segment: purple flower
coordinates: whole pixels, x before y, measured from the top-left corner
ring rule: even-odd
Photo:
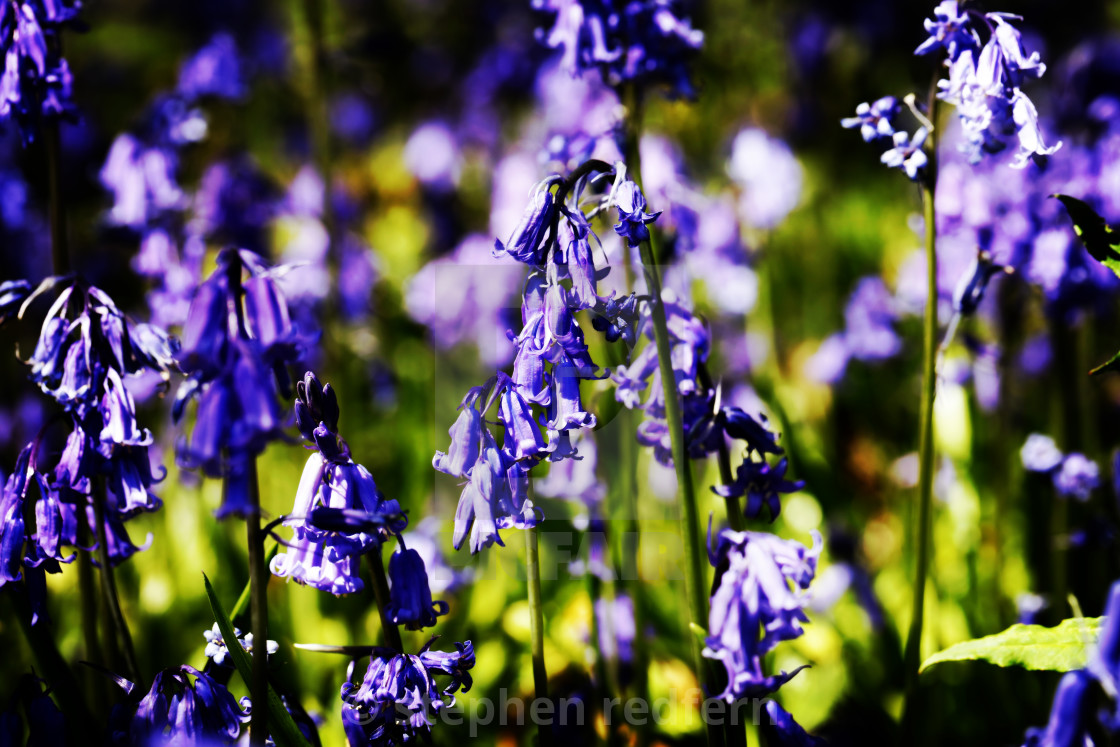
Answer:
[[[760,731],[765,735],[766,743],[774,747],[827,747],[827,741],[808,734],[793,718],[791,714],[786,711],[774,700],[766,700],[766,709],[768,720],[763,720],[760,725]]]
[[[193,431],[178,444],[178,456],[186,466],[201,468],[207,476],[232,478],[220,516],[249,511],[246,479],[249,462],[282,433],[283,424],[277,398],[290,384],[286,367],[297,355],[296,332],[288,317],[286,302],[269,270],[253,253],[228,249],[221,252],[214,272],[199,288],[183,330],[182,347],[178,354],[180,368],[188,377],[179,390],[172,414],[179,421],[189,399],[199,401]]]
[[[498,530],[506,528],[528,528],[536,525],[540,519],[532,503],[528,498],[528,465],[514,460],[498,447],[488,430],[483,429],[480,455],[467,474],[468,479],[461,494],[455,516],[454,548],[459,549],[469,534],[472,554],[494,543],[504,546]]]
[[[131,744],[174,744],[183,743],[232,744],[236,742],[247,716],[242,712],[233,696],[225,687],[210,676],[187,665],[165,669],[156,674],[149,692],[138,701],[130,718],[123,712],[114,713],[112,720],[125,726],[124,733]],[[122,684],[131,695],[135,686],[131,683],[121,680]]]
[[[865,102],[858,105],[855,117],[841,119],[841,126],[847,129],[858,127],[865,142],[870,142],[883,138],[891,138],[894,134],[893,122],[900,110],[900,104],[894,96],[885,96],[870,104]]]
[[[620,185],[613,193],[612,198],[618,210],[619,222],[613,227],[617,234],[625,239],[630,247],[637,247],[644,241],[648,241],[650,236],[647,225],[653,222],[661,215],[660,211],[656,213],[649,213],[645,211],[646,201],[639,187],[633,181],[627,180]]]
[[[914,55],[926,55],[938,50],[944,50],[951,61],[955,61],[963,51],[976,51],[979,47],[979,40],[976,33],[971,26],[968,13],[959,10],[957,0],[943,0],[934,10],[935,20],[928,19],[924,21],[925,30],[931,35],[915,50]]]
[[[928,133],[925,127],[920,127],[912,138],[904,131],[895,132],[892,138],[893,147],[881,155],[881,162],[888,167],[902,169],[912,181],[917,181],[920,174],[928,162],[928,158],[922,148]]]
[[[416,550],[406,548],[400,540],[401,545],[397,552],[391,556],[388,571],[390,583],[390,601],[385,613],[394,624],[403,625],[410,631],[435,626],[438,616],[447,614],[449,608],[446,602],[433,602],[424,561]]]
[[[391,533],[399,533],[406,524],[397,501],[384,498],[369,472],[351,459],[349,447],[337,432],[338,404],[330,384],[322,386],[310,371],[299,384],[296,417],[301,430],[316,447],[305,466],[290,515],[283,523],[294,530],[294,538],[286,545],[288,551],[275,555],[270,566],[273,574],[337,595],[359,591],[365,586],[359,574],[360,556],[369,551],[379,552],[380,544]],[[310,424],[317,419],[319,423],[312,429]]]
[[[1053,475],[1053,483],[1061,497],[1070,497],[1085,503],[1093,492],[1100,485],[1099,466],[1080,453],[1072,453],[1065,456],[1060,468]]]
[[[188,99],[195,99],[205,96],[212,96],[234,100],[240,99],[245,95],[246,87],[242,74],[242,65],[235,41],[231,35],[225,32],[219,32],[213,36],[207,45],[202,48],[183,64],[179,75],[178,92]]]
[[[1054,699],[1049,721],[1044,730],[1035,728],[1028,729],[1023,747],[1079,747],[1089,743],[1088,729],[1091,716],[1092,703],[1090,689],[1093,683],[1093,677],[1085,670],[1077,670],[1064,675],[1059,684]]]
[[[763,505],[768,508],[771,523],[777,518],[781,509],[780,495],[801,490],[804,486],[804,481],[791,481],[784,479],[789,460],[783,458],[775,465],[771,465],[764,461],[754,461],[748,458],[739,465],[734,482],[730,485],[714,487],[711,489],[720,496],[747,497],[744,514],[751,518],[760,517]]]
[[[628,80],[667,85],[671,95],[690,97],[693,93],[687,64],[703,44],[703,33],[692,28],[688,19],[678,16],[677,3],[672,0],[643,0],[622,4],[597,0],[532,0],[535,10],[554,14],[555,19],[551,30],[538,29],[537,38],[549,47],[561,51],[561,67],[573,76],[592,70],[600,72],[608,85],[616,87]]]
[[[556,238],[552,234],[552,226],[555,220],[558,208],[553,195],[546,185],[539,185],[525,211],[521,221],[505,244],[498,240],[495,241],[495,255],[505,252],[520,262],[535,266],[543,265],[549,244]]]
[[[1051,437],[1036,433],[1030,435],[1020,451],[1020,457],[1024,468],[1029,471],[1040,472],[1049,472],[1062,464],[1064,456]]]
[[[720,533],[718,545],[710,560],[716,569],[704,656],[721,662],[727,670],[728,684],[719,697],[729,702],[745,697],[757,697],[773,692],[799,671],[766,676],[762,672],[762,657],[780,642],[802,635],[801,623],[808,619],[803,610],[808,600],[803,590],[807,589],[815,574],[822,543],[819,533],[813,532],[814,548],[808,549],[799,543],[765,533],[724,531]]]
[[[351,747],[371,745],[400,745],[429,737],[432,724],[439,711],[455,702],[454,693],[461,688],[466,692],[472,684],[469,671],[475,664],[472,642],[457,643],[455,653],[429,651],[434,638],[415,656],[384,649],[375,649],[360,687],[348,682],[342,686],[344,728]],[[450,682],[441,690],[435,678],[438,674],[450,677]]]
[[[0,7],[0,53],[3,57],[4,70],[0,77],[0,119],[13,118],[18,123],[25,143],[33,142],[43,118],[54,118],[72,113],[71,89],[72,79],[67,62],[60,54],[58,36],[62,27],[76,17],[81,4],[75,0],[30,0],[23,2],[4,0]]]
[[[423,185],[439,191],[448,191],[457,185],[461,168],[459,148],[452,131],[445,124],[433,122],[422,125],[413,132],[405,146],[403,155],[406,167]]]
[[[801,200],[803,177],[802,167],[787,145],[758,128],[748,127],[740,131],[734,139],[727,171],[734,182],[740,187],[739,212],[744,221],[755,228],[768,229],[777,227]]]

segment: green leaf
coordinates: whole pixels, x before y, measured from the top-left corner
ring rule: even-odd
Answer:
[[[1098,214],[1086,203],[1079,199],[1066,195],[1056,194],[1052,195],[1063,204],[1072,219],[1075,231],[1092,257],[1120,276],[1120,235],[1111,228],[1102,217]]]
[[[238,644],[233,625],[221,604],[208,578],[203,573],[206,592],[216,621],[227,646],[229,654],[242,680],[247,684],[252,681],[252,661],[250,655]],[[270,682],[267,696],[268,722],[273,739],[281,747],[310,747]],[[253,707],[260,707],[255,702]]]
[[[937,663],[948,661],[981,660],[1003,667],[1020,666],[1029,670],[1066,672],[1086,667],[1089,644],[1096,644],[1104,618],[1070,618],[1053,627],[1017,624],[1000,633],[956,644],[928,658],[921,666],[920,672]]]
[[[694,637],[700,642],[701,646],[706,646],[707,644],[708,633],[706,629],[693,622],[689,622],[689,628]]]

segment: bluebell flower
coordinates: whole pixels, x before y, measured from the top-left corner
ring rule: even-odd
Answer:
[[[895,132],[893,125],[894,119],[901,110],[900,102],[894,96],[885,96],[869,104],[865,102],[857,106],[855,117],[841,119],[841,126],[848,129],[859,127],[864,142],[870,142],[883,138],[892,138]]]
[[[187,197],[177,183],[178,156],[173,150],[161,145],[146,145],[133,135],[125,133],[115,138],[99,175],[102,185],[113,194],[114,204],[107,216],[109,223],[141,230],[165,213],[182,210],[187,204]]]
[[[627,180],[617,187],[612,195],[612,199],[618,210],[619,221],[614,227],[617,234],[625,239],[630,247],[636,247],[644,241],[648,241],[650,236],[647,225],[657,220],[662,212],[646,213],[646,200],[639,187],[633,181]]]
[[[528,465],[516,461],[498,447],[492,435],[485,428],[482,432],[482,446],[477,462],[472,466],[460,497],[455,516],[454,547],[459,550],[469,533],[471,553],[475,553],[495,543],[504,545],[498,530],[508,528],[529,528],[536,525],[540,519],[531,500],[527,497]]]
[[[636,344],[639,326],[639,307],[637,295],[633,293],[625,296],[611,298],[595,309],[592,318],[592,327],[602,333],[608,342],[614,342],[622,338],[631,350]]]
[[[193,431],[178,443],[178,456],[185,466],[201,468],[210,477],[229,477],[229,490],[219,515],[244,514],[249,508],[246,480],[251,460],[282,434],[283,423],[277,399],[290,385],[286,367],[298,354],[296,333],[287,315],[286,303],[267,267],[252,253],[228,249],[220,253],[215,271],[199,288],[182,334],[182,348],[177,355],[180,368],[189,377],[180,388],[172,413],[177,421],[181,418],[187,402],[197,398],[198,406]]]
[[[399,540],[400,546],[390,559],[388,571],[390,583],[390,601],[386,611],[388,617],[393,623],[404,626],[410,630],[418,630],[435,625],[438,616],[447,614],[449,608],[445,601],[433,602],[427,574],[423,560],[417,551],[404,547],[403,540]]]
[[[380,543],[391,534],[400,532],[405,525],[399,503],[382,496],[369,472],[351,458],[349,447],[337,432],[338,409],[335,395],[329,384],[323,387],[310,371],[298,387],[297,417],[301,430],[308,429],[310,420],[316,417],[324,418],[309,434],[316,450],[309,456],[298,488],[292,512],[283,523],[294,530],[294,538],[286,544],[286,552],[276,554],[270,565],[273,574],[338,595],[360,591],[365,586],[359,574],[360,557],[368,551],[380,552]]]
[[[1048,473],[1062,464],[1064,456],[1051,437],[1036,433],[1030,435],[1020,451],[1020,456],[1023,467],[1029,471]]]
[[[552,193],[548,188],[549,182],[538,185],[524,213],[520,223],[504,245],[500,240],[495,240],[495,254],[505,253],[522,263],[537,266],[543,265],[549,243],[557,238],[551,233],[559,208]]]
[[[760,724],[760,730],[766,740],[766,744],[775,747],[828,747],[826,741],[809,734],[775,700],[767,700],[765,707],[768,719],[763,719]]]
[[[33,141],[44,118],[54,118],[72,113],[72,77],[66,60],[60,56],[58,38],[62,27],[75,19],[81,3],[71,0],[31,0],[24,2],[5,0],[0,8],[0,52],[3,56],[4,71],[0,77],[0,119],[12,118],[18,123],[25,143]]]
[[[1072,453],[1065,456],[1059,469],[1053,473],[1053,481],[1059,495],[1063,497],[1071,497],[1082,502],[1087,501],[1093,490],[1100,486],[1100,479],[1099,468],[1097,464],[1080,453]]]
[[[590,70],[600,72],[605,83],[616,87],[627,81],[665,85],[672,96],[692,96],[694,92],[687,65],[702,45],[703,33],[691,27],[689,20],[679,15],[678,3],[664,0],[645,0],[624,3],[613,0],[533,0],[533,8],[556,15],[554,25],[547,31],[539,28],[537,38],[549,47],[561,51],[561,67],[572,75],[578,75]]]
[[[940,50],[945,51],[950,61],[955,61],[963,51],[977,51],[979,47],[979,39],[972,27],[968,13],[959,9],[957,0],[944,0],[934,9],[935,19],[926,19],[924,23],[925,29],[931,35],[915,50],[914,55],[924,55]]]
[[[1044,730],[1035,728],[1028,729],[1023,747],[1081,747],[1089,743],[1089,728],[1092,701],[1090,690],[1093,684],[1093,678],[1085,669],[1066,673],[1059,683],[1054,699],[1049,721]]]
[[[0,283],[0,324],[2,324],[14,315],[18,313],[24,301],[31,292],[33,286],[26,280],[18,279],[16,280],[7,280]]]
[[[224,664],[229,655],[228,645],[221,634],[218,624],[214,623],[212,630],[204,631],[203,635],[207,642],[204,652],[205,656],[218,665]],[[234,632],[238,643],[248,654],[253,655],[253,634],[249,633],[243,636],[240,630],[235,627]],[[269,640],[266,647],[266,656],[272,656],[280,649],[277,641]]]
[[[814,577],[822,543],[819,533],[813,532],[813,548],[766,533],[724,531],[720,533],[717,548],[710,558],[716,569],[704,656],[721,662],[727,671],[728,684],[719,697],[729,702],[745,697],[758,697],[774,691],[800,670],[764,676],[760,658],[781,642],[801,636],[803,630],[800,624],[808,620],[803,610],[808,601],[804,592]]]
[[[375,648],[360,687],[348,682],[342,686],[342,717],[349,744],[353,747],[372,745],[401,745],[415,740],[429,738],[432,724],[439,711],[455,703],[454,693],[461,688],[465,691],[472,685],[469,671],[476,663],[471,642],[457,644],[457,653],[431,652],[432,639],[416,656]],[[450,683],[441,689],[435,680],[436,674],[450,677]]]
[[[246,87],[243,77],[241,60],[235,41],[229,33],[219,32],[213,36],[209,42],[184,63],[180,70],[178,86],[179,93],[189,99],[196,99],[203,96],[213,96],[234,100],[240,99],[245,95]]]
[[[759,128],[747,127],[737,133],[732,144],[727,173],[741,190],[738,205],[739,214],[746,223],[756,228],[765,230],[775,228],[797,206],[801,198],[804,177],[802,167],[786,143]]]
[[[264,254],[269,246],[268,231],[281,203],[281,194],[276,184],[248,157],[241,156],[214,163],[203,174],[193,202],[198,232],[209,240],[241,247],[257,254]]]
[[[928,158],[923,149],[928,132],[925,127],[920,127],[912,137],[903,131],[895,132],[892,138],[893,147],[881,155],[881,162],[888,167],[902,169],[912,181],[917,181],[924,168],[928,162]]]
[[[776,519],[781,509],[780,495],[798,491],[804,487],[804,481],[791,481],[784,479],[789,460],[783,458],[776,464],[772,465],[764,461],[754,461],[748,458],[739,465],[735,480],[731,485],[717,486],[711,489],[720,496],[746,497],[745,515],[752,518],[760,516],[764,504],[768,509],[771,522]]]
[[[235,743],[247,718],[228,689],[207,674],[187,665],[162,670],[155,675],[151,688],[134,706],[127,708],[133,712],[130,718],[125,711],[126,706],[117,706],[122,710],[112,718],[114,722],[124,727],[124,733],[118,735],[120,743],[140,745],[209,743],[230,745]],[[121,680],[121,684],[130,695],[135,693],[133,683]]]

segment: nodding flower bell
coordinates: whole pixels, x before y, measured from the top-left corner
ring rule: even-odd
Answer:
[[[273,273],[254,253],[226,248],[219,255],[214,273],[199,286],[183,330],[183,344],[178,356],[179,365],[188,378],[180,388],[172,413],[179,421],[190,398],[199,400],[193,431],[178,443],[178,458],[187,467],[200,468],[206,476],[228,478],[226,495],[217,516],[245,515],[251,511],[248,478],[252,461],[272,441],[282,436],[283,425],[277,396],[286,392],[290,384],[286,366],[297,358],[296,331],[289,319],[286,304]]]
[[[397,502],[383,497],[369,472],[351,459],[349,447],[337,432],[339,412],[336,396],[330,385],[322,386],[314,375],[309,372],[297,386],[296,418],[301,430],[313,446],[298,487],[292,513],[283,523],[294,530],[294,539],[284,543],[288,551],[277,554],[270,566],[273,574],[338,595],[360,591],[365,586],[358,572],[361,555],[369,551],[379,551],[381,542],[391,534],[400,532],[407,523]],[[317,417],[319,421],[315,427],[310,426]]]
[[[390,583],[390,602],[386,611],[388,617],[393,623],[403,625],[410,631],[435,626],[438,616],[447,614],[449,607],[445,601],[433,602],[428,577],[423,559],[417,551],[403,546],[403,541],[399,540],[400,546],[390,559],[388,571]]]
[[[808,619],[803,610],[809,600],[804,593],[815,575],[818,557],[822,548],[822,537],[814,531],[812,548],[767,533],[725,530],[720,533],[717,547],[710,560],[716,569],[716,580],[712,591],[707,641],[702,655],[721,662],[726,669],[728,682],[720,697],[728,702],[745,697],[758,697],[773,692],[799,671],[766,676],[762,669],[762,657],[780,642],[798,637],[803,633],[801,623]]]
[[[248,718],[227,688],[209,675],[186,665],[165,669],[155,675],[150,689],[139,701],[131,699],[136,695],[134,683],[121,679],[117,681],[130,696],[130,702],[117,706],[110,717],[112,731],[123,738],[121,743],[136,744],[201,744],[232,745],[237,741],[243,724]]]

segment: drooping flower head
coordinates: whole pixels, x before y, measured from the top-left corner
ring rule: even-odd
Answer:
[[[172,413],[179,421],[190,398],[198,401],[193,430],[178,444],[178,457],[185,466],[201,469],[207,476],[228,478],[229,489],[219,515],[243,514],[249,510],[248,482],[250,463],[268,444],[282,435],[283,423],[277,398],[291,387],[286,366],[297,358],[296,332],[290,320],[286,301],[279,288],[274,273],[250,252],[226,249],[219,254],[216,270],[197,290],[182,336],[182,347],[177,356],[180,369],[189,377],[180,388]]]
[[[72,113],[72,78],[68,64],[60,52],[59,34],[62,28],[75,19],[81,6],[76,0],[4,0],[0,7],[0,52],[3,56],[4,71],[0,76],[0,120],[14,119],[19,126],[25,143],[34,141],[44,119],[53,119]]]
[[[150,690],[141,698],[116,707],[110,719],[115,738],[122,744],[137,745],[185,744],[234,744],[240,735],[241,727],[248,719],[229,690],[209,675],[186,665],[162,670],[155,675]],[[131,697],[137,695],[134,683],[119,678],[119,683]]]
[[[382,541],[407,525],[398,502],[382,496],[369,472],[351,458],[349,447],[337,432],[340,410],[331,385],[322,385],[310,371],[297,385],[296,419],[301,431],[315,449],[308,459],[296,495],[294,508],[283,524],[294,529],[294,538],[286,543],[286,551],[276,555],[270,566],[273,574],[338,595],[360,591],[365,586],[358,572],[361,555],[370,551],[378,552]]]
[[[758,697],[774,691],[800,670],[768,676],[763,674],[760,658],[780,642],[798,637],[803,633],[801,624],[807,620],[804,610],[808,600],[804,592],[814,577],[822,543],[819,533],[813,532],[813,548],[766,533],[724,531],[720,533],[717,548],[710,558],[717,572],[712,594],[707,640],[703,655],[721,662],[726,669],[728,682],[720,697],[730,702],[743,697]]]
[[[429,738],[432,724],[438,711],[455,704],[455,691],[468,691],[473,683],[469,671],[476,664],[472,642],[457,643],[455,652],[431,651],[432,638],[417,655],[411,655],[380,648],[373,649],[367,670],[360,686],[347,681],[342,687],[342,715],[344,728],[351,747],[371,745],[401,745],[415,740]],[[437,675],[450,677],[448,683],[441,689],[435,679]]]

